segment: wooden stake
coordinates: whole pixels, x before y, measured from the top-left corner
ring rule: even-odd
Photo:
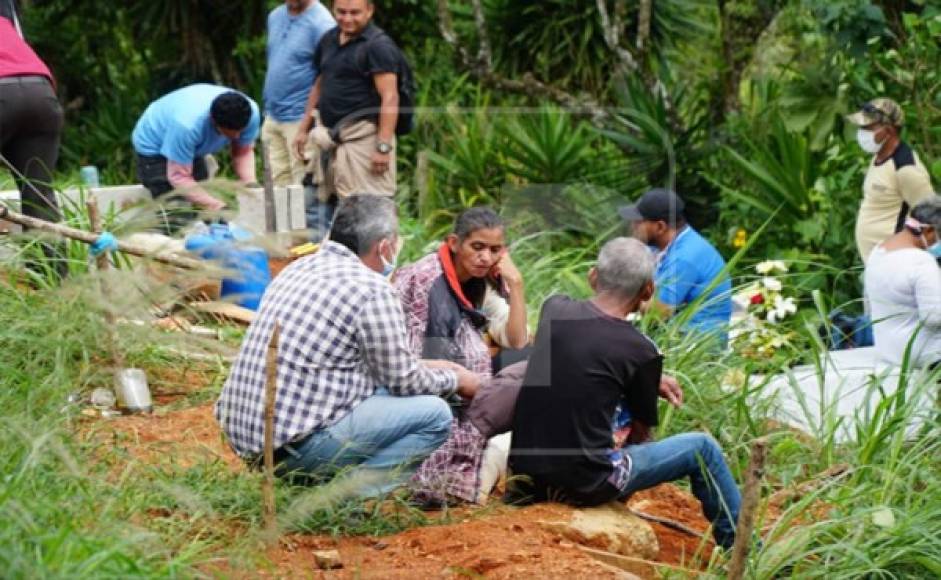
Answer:
[[[274,186],[271,168],[268,143],[262,139],[261,144],[261,150],[263,166],[263,183],[267,233],[272,233],[277,231],[275,198],[274,195]]]
[[[278,537],[274,485],[274,419],[277,383],[277,362],[280,328],[279,323],[275,322],[270,341],[267,349],[266,364],[266,377],[264,419],[264,475],[262,483],[262,489],[265,529],[269,541],[273,541]]]
[[[746,474],[746,478],[742,501],[736,529],[736,536],[728,573],[728,580],[742,580],[744,573],[746,560],[751,543],[754,526],[755,514],[758,504],[760,487],[764,472],[764,467],[767,451],[767,441],[764,437],[753,441],[750,459]]]
[[[116,323],[114,315],[111,310],[112,302],[112,295],[108,278],[108,273],[111,267],[110,258],[110,252],[103,252],[96,257],[96,266],[99,273],[99,281],[104,303],[104,314],[108,330],[111,354],[114,364],[115,378],[124,366],[124,359],[119,347],[116,332]],[[91,228],[96,235],[102,233],[102,224],[97,200],[90,198],[86,202]]]
[[[0,205],[0,219],[5,220],[33,229],[51,233],[88,244],[94,243],[98,238],[98,234],[43,220],[22,214],[11,210],[7,206]],[[118,251],[129,254],[150,259],[176,267],[193,270],[212,270],[211,265],[206,262],[168,252],[151,253],[145,248],[118,240]]]
[[[705,536],[703,534],[679,522],[666,518],[650,514],[630,508],[628,508],[628,511],[639,518],[654,522],[697,538],[701,539]]]

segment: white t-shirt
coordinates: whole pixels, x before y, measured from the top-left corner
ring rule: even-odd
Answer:
[[[914,334],[918,332],[912,347],[912,359],[915,365],[920,366],[941,361],[941,269],[932,255],[921,249],[910,248],[888,251],[880,244],[871,253],[865,269],[865,284],[871,307],[871,317],[874,323],[874,335],[876,351],[883,360],[896,364],[901,364],[906,347]]]
[[[486,316],[488,320],[487,330],[494,342],[501,347],[508,347],[510,343],[507,334],[507,327],[509,320],[510,309],[507,300],[497,291],[487,284],[481,310]]]

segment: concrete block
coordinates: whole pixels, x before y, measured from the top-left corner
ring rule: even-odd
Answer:
[[[235,222],[239,226],[257,235],[262,235],[266,233],[267,228],[266,211],[264,193],[264,188],[257,188],[245,189],[239,192],[237,197],[239,206],[239,212]]]
[[[291,230],[289,207],[289,191],[287,187],[283,186],[275,186],[274,191],[275,221],[275,231],[282,234]]]
[[[291,231],[303,230],[307,228],[306,217],[306,204],[304,187],[300,185],[288,185],[289,210],[288,208],[290,225],[289,227]]]

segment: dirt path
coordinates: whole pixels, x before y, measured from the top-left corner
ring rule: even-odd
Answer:
[[[563,520],[572,509],[555,503],[518,508],[496,504],[481,512],[471,508],[458,512],[467,516],[455,523],[414,528],[395,535],[382,537],[341,537],[293,535],[282,538],[281,546],[266,553],[273,567],[266,574],[275,577],[387,578],[464,577],[508,578],[523,577],[614,578],[624,575],[616,569],[598,562],[559,536],[544,529],[539,522]],[[177,465],[189,466],[220,459],[236,470],[245,468],[224,442],[209,402],[175,410],[166,405],[179,406],[180,393],[160,397],[159,393],[155,396],[156,414],[89,420],[85,427],[102,441],[134,442],[126,448],[144,463],[157,465],[170,461]],[[698,531],[705,531],[708,526],[700,511],[698,502],[689,494],[672,485],[663,485],[634,496],[628,504],[636,510],[678,521]],[[654,522],[653,527],[660,543],[659,562],[689,567],[697,550],[708,555],[711,543],[702,550],[702,540]],[[345,565],[338,571],[322,572],[317,569],[312,552],[324,549],[338,549]],[[247,570],[228,570],[241,577]]]

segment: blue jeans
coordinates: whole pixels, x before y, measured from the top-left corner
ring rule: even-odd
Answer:
[[[626,487],[622,487],[621,499],[635,492],[650,488],[662,483],[689,477],[693,493],[701,503],[704,514],[713,524],[713,534],[717,544],[727,548],[734,543],[735,529],[741,502],[740,492],[726,463],[721,449],[714,439],[704,433],[684,433],[654,442],[628,446],[622,451],[631,459],[631,468]]]
[[[331,426],[316,432],[302,440],[282,447],[287,456],[278,466],[278,475],[312,476],[315,480],[329,479],[342,470],[350,469],[348,475],[356,488],[351,495],[363,497],[383,495],[405,482],[420,462],[446,441],[449,434],[452,421],[451,409],[444,400],[436,396],[421,396],[401,397],[393,396],[384,389],[378,389],[376,393],[353,408],[347,415]]]
[[[330,230],[337,204],[336,200],[323,201],[319,199],[316,185],[305,186],[305,212],[307,227],[311,231],[310,238],[315,243],[320,243]]]

